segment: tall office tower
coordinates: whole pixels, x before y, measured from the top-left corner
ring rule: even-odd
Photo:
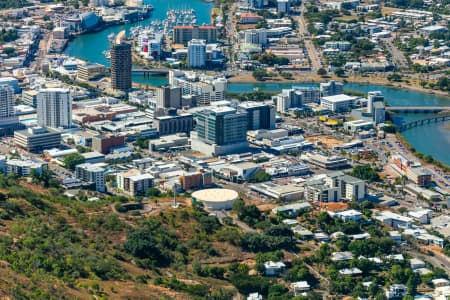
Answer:
[[[384,97],[381,91],[370,91],[372,92],[368,92],[368,99],[367,112],[371,114],[373,112],[374,106],[373,108],[374,102],[384,102]]]
[[[237,110],[227,106],[215,107],[203,110],[196,113],[196,132],[192,132],[191,147],[193,150],[201,152],[207,155],[215,156],[232,153],[246,151],[248,150],[248,143],[246,138],[248,123],[248,116],[246,112],[242,110]]]
[[[200,40],[194,39],[188,43],[188,63],[189,67],[196,68],[201,68],[206,66],[206,44],[204,40]]]
[[[289,14],[290,12],[290,0],[277,0],[277,11],[278,13],[282,13]]]
[[[213,107],[215,108],[206,109],[196,113],[197,125],[196,129],[198,134],[198,138],[208,143],[220,145],[235,143],[246,141],[247,123],[247,113],[244,111],[239,111],[230,107]]]
[[[14,108],[14,101],[13,97],[14,93],[14,89],[10,86],[8,85],[0,85],[0,121],[7,120],[16,119]]]
[[[167,108],[171,107],[174,108],[180,108],[181,106],[181,98],[182,94],[181,92],[181,88],[177,87],[164,86],[166,87],[161,87],[157,89],[156,93],[157,105],[158,108]]]
[[[46,89],[40,90],[37,96],[37,108],[38,124],[43,127],[58,128],[70,128],[72,125],[72,100],[70,92],[68,89],[58,88],[50,88]]]
[[[0,85],[0,136],[13,135],[14,131],[20,129],[24,127],[18,120],[15,114],[14,107],[14,87],[7,85]]]
[[[271,129],[275,128],[275,107],[272,105],[264,103],[253,101],[247,101],[239,104],[239,108],[247,112],[248,117],[247,128],[249,130],[267,129]]]
[[[111,88],[115,90],[126,91],[130,90],[132,86],[132,75],[131,71],[132,67],[132,54],[131,49],[132,47],[130,43],[126,42],[125,38],[125,31],[121,31],[115,38],[111,43],[110,50],[111,60]]]

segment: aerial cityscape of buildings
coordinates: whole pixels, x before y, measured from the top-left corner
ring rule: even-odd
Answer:
[[[5,283],[0,282],[1,296],[24,299],[35,295],[74,298],[140,298],[145,295],[178,299],[403,299],[448,299],[450,295],[450,195],[448,145],[450,50],[450,4],[444,1],[265,0],[219,1],[177,4],[175,9],[164,1],[102,0],[63,2],[12,0],[0,5],[0,224],[0,256]],[[84,50],[69,48],[85,37]]]

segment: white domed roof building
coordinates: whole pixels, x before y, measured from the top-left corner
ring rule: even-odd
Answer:
[[[239,195],[236,191],[229,189],[212,188],[210,189],[206,189],[197,191],[192,194],[192,199],[193,203],[197,202],[202,202],[206,208],[214,210],[224,210],[231,209],[234,202],[238,199]]]

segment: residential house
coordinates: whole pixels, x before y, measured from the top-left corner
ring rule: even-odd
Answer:
[[[265,275],[268,276],[275,276],[282,272],[283,270],[286,266],[283,262],[277,262],[269,261],[264,263],[265,271]]]

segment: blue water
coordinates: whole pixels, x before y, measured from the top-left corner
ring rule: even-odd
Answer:
[[[152,20],[164,20],[166,17],[166,12],[171,9],[184,9],[182,10],[195,9],[198,25],[206,24],[210,24],[210,12],[214,4],[196,0],[143,0],[144,4],[151,4],[154,9],[150,18],[137,23],[110,27],[100,32],[87,34],[80,36],[70,43],[66,49],[65,53],[71,56],[79,57],[87,60],[91,62],[99,63],[104,65],[109,66],[109,60],[105,58],[102,52],[109,49],[109,43],[107,37],[112,33],[117,33],[123,30],[129,31],[130,28],[136,26],[141,25],[145,26],[150,24]]]
[[[412,128],[403,132],[402,133],[409,143],[419,151],[427,155],[430,155],[450,166],[450,127],[448,122],[446,123],[434,123]],[[352,84],[348,84],[343,88],[367,93],[369,91],[382,91],[386,101],[391,106],[450,106],[450,97],[443,96],[402,89],[378,86]],[[241,93],[244,92],[250,92],[256,88],[262,91],[279,91],[285,88],[289,88],[294,85],[309,86],[314,86],[317,84],[302,84],[250,83],[237,83],[228,85],[228,91]],[[399,114],[396,123],[408,122],[420,119],[430,118],[434,114]]]

